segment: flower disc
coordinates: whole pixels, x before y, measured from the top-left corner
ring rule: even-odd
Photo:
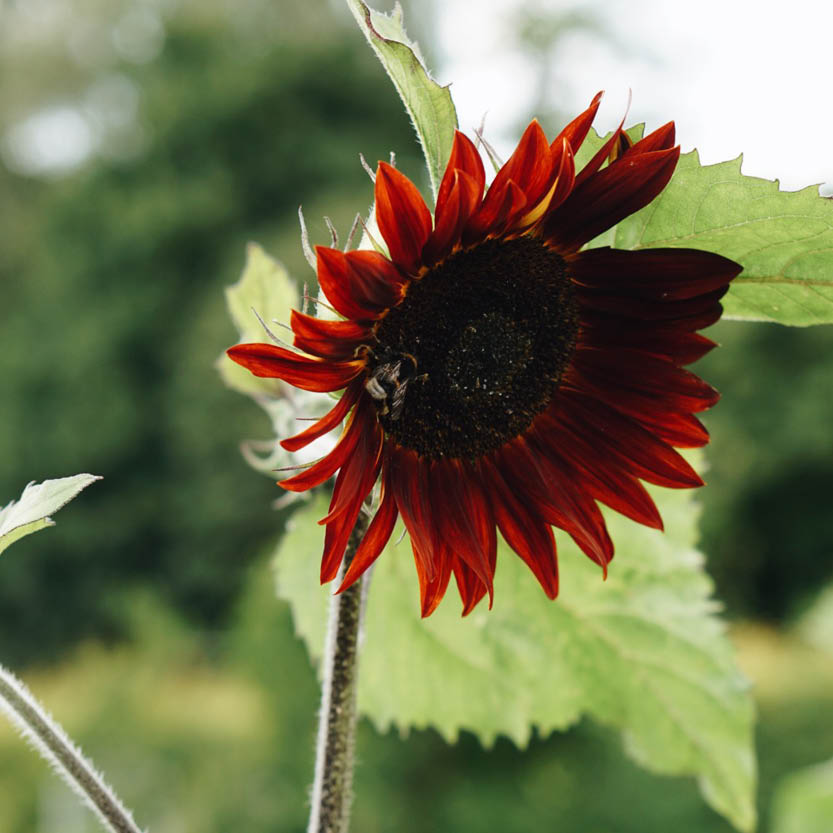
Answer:
[[[577,305],[563,258],[537,238],[521,237],[507,241],[491,240],[456,253],[412,283],[403,301],[387,313],[374,330],[379,346],[374,355],[411,355],[416,363],[415,376],[408,380],[401,414],[380,413],[379,419],[387,434],[399,444],[429,459],[448,457],[474,460],[522,434],[549,402],[573,353],[578,329]],[[371,376],[378,366],[378,361],[368,365]]]

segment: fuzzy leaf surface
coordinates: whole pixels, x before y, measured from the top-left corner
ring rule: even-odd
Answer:
[[[360,0],[346,0],[359,27],[390,77],[412,120],[426,159],[432,190],[435,197],[450,154],[457,117],[449,88],[440,85],[430,77],[416,43],[410,40],[405,32],[401,7],[397,4],[392,13],[387,15],[372,9]]]
[[[705,800],[743,832],[754,829],[755,762],[752,748],[753,704],[711,597],[712,583],[703,569],[703,556],[695,549],[697,509],[687,493],[667,491],[656,498],[667,525],[665,535],[609,513],[608,524],[618,552],[605,583],[597,567],[584,557],[564,534],[558,535],[562,582],[559,600],[550,602],[517,556],[503,545],[498,555],[495,607],[490,612],[483,603],[464,620],[453,590],[429,619],[420,619],[417,582],[409,540],[390,544],[376,563],[370,589],[358,697],[360,710],[382,730],[433,727],[452,743],[463,728],[473,732],[488,746],[502,733],[521,746],[529,742],[533,725],[544,735],[573,726],[584,714],[620,730],[631,758],[655,773],[697,776]],[[329,587],[317,587],[323,535],[315,521],[327,514],[326,501],[320,499],[296,514],[276,558],[277,593],[291,603],[296,628],[316,659],[323,645]]]
[[[815,185],[795,192],[781,191],[777,180],[773,181],[742,175],[740,158],[712,165],[702,165],[696,150],[682,155],[670,183],[654,201],[590,243],[591,247],[603,244],[625,249],[680,247],[710,250],[739,262],[745,269],[733,282],[723,302],[726,318],[774,322],[796,326],[833,323],[833,199],[820,197]],[[592,130],[576,159],[579,164],[588,158],[603,142]],[[631,135],[641,136],[641,124]]]
[[[31,483],[27,485],[18,501],[12,501],[0,510],[0,553],[22,537],[55,524],[50,516],[60,509],[75,497],[90,484],[102,478],[88,474],[80,474],[74,476],[43,481],[39,484]]]

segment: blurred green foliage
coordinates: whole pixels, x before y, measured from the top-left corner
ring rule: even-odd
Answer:
[[[315,727],[316,680],[300,641],[293,637],[288,606],[275,600],[267,562],[260,557],[247,567],[239,600],[224,631],[209,638],[186,625],[151,593],[135,594],[125,612],[136,638],[131,644],[107,649],[91,643],[71,652],[63,663],[24,674],[25,681],[105,772],[140,824],[154,833],[200,830],[204,833],[286,833],[305,830]],[[692,779],[656,778],[626,758],[615,732],[586,722],[570,732],[535,738],[523,752],[503,737],[488,752],[467,732],[451,747],[433,731],[414,732],[405,740],[392,733],[380,736],[363,720],[359,730],[353,829],[370,833],[424,833],[558,830],[573,833],[732,833],[730,825],[705,806]],[[833,745],[833,724],[818,717],[833,712],[833,671],[828,654],[770,628],[746,627],[735,633],[742,665],[756,678],[761,717],[758,742],[762,765],[760,798],[765,832],[773,789],[784,772],[825,759]],[[4,723],[0,725],[0,829],[7,833],[98,833],[93,814],[76,808],[74,796]]]
[[[246,38],[219,15],[207,19],[184,12],[168,19],[164,48],[156,59],[141,65],[117,64],[106,69],[127,75],[140,92],[136,129],[149,136],[143,151],[116,162],[99,158],[60,181],[34,181],[0,169],[4,224],[0,278],[5,301],[0,308],[0,460],[0,495],[18,495],[26,481],[88,470],[104,476],[106,485],[77,508],[61,533],[20,544],[0,583],[0,610],[9,626],[0,630],[0,655],[14,663],[51,655],[85,633],[125,635],[123,607],[136,586],[150,587],[204,627],[218,626],[239,589],[240,578],[257,543],[280,525],[267,506],[277,495],[274,484],[252,475],[240,458],[236,442],[244,435],[268,435],[265,419],[241,397],[222,389],[212,362],[236,337],[225,310],[222,287],[238,279],[248,238],[277,245],[302,275],[296,213],[299,202],[307,206],[312,236],[328,241],[319,210],[323,206],[345,232],[355,211],[368,205],[372,187],[357,157],[386,158],[391,149],[400,150],[400,164],[418,171],[412,129],[385,77],[359,39],[314,41],[301,30],[291,42]]]
[[[326,242],[325,211],[345,233],[355,211],[367,209],[372,193],[356,154],[375,160],[395,149],[400,167],[416,178],[421,168],[414,136],[394,91],[343,10],[324,1],[164,2],[73,0],[64,4],[8,4],[65,10],[49,41],[25,50],[0,26],[0,134],[31,112],[62,101],[80,102],[95,82],[116,75],[138,94],[138,113],[126,129],[105,137],[96,156],[62,179],[34,178],[0,166],[0,461],[0,503],[19,495],[26,482],[88,470],[106,478],[61,516],[60,528],[22,540],[0,566],[0,659],[14,667],[30,664],[25,680],[78,738],[151,831],[303,830],[315,724],[316,681],[258,553],[277,535],[285,518],[268,510],[278,490],[245,466],[236,448],[239,437],[268,435],[266,417],[245,398],[222,389],[212,364],[234,337],[221,290],[239,277],[247,239],[258,240],[299,278],[311,277],[300,254],[295,213],[302,202],[315,242]],[[796,329],[725,322],[711,332],[723,345],[697,367],[725,396],[706,418],[712,434],[702,544],[731,616],[784,622],[833,578],[829,497],[833,483],[833,328]],[[503,739],[485,753],[470,736],[451,749],[432,732],[381,737],[362,726],[354,829],[363,831],[522,830],[629,833],[672,829],[724,833],[730,828],[704,806],[691,782],[655,779],[626,761],[611,733],[591,726],[536,742],[523,754]],[[777,776],[833,755],[833,729],[817,719],[833,707],[833,683],[819,654],[774,630],[751,631],[739,641],[759,688],[763,812]],[[65,789],[5,726],[0,726],[0,829],[14,833],[96,830]],[[131,13],[154,8],[164,27],[160,54],[140,62],[103,47]]]

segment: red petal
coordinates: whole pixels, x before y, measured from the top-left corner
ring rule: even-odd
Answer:
[[[281,379],[298,388],[316,392],[326,392],[338,390],[344,387],[361,372],[365,364],[364,360],[344,361],[327,361],[305,357],[275,345],[263,343],[259,344],[241,344],[228,349],[227,354],[232,360],[246,368],[256,376]]]
[[[468,222],[462,238],[464,247],[476,242],[486,237],[498,235],[511,225],[513,220],[520,217],[527,205],[524,192],[517,184],[510,180],[501,191],[490,190],[480,208]]]
[[[354,273],[350,268],[345,254],[339,250],[316,245],[318,282],[329,302],[341,316],[356,321],[371,321],[378,317],[384,307],[365,304],[351,281]]]
[[[328,247],[316,246],[317,266],[319,284],[330,302],[339,314],[355,321],[371,321],[379,317],[382,312],[400,299],[404,279],[389,260],[379,253],[370,251],[356,251],[345,253]]]
[[[339,479],[344,481],[341,499],[332,500],[328,514],[318,522],[322,525],[330,524],[345,512],[351,509],[355,496],[360,493],[364,496],[369,492],[376,480],[378,474],[384,438],[382,428],[376,424],[375,429],[365,430],[360,435],[356,450],[346,462],[339,474]],[[369,476],[371,481],[365,485],[364,480]]]
[[[722,310],[718,301],[725,295],[727,289],[723,287],[706,294],[679,301],[662,301],[646,299],[637,295],[615,294],[590,290],[579,287],[576,294],[582,308],[609,313],[627,318],[655,322],[667,322],[676,326],[676,321],[690,318],[707,312],[714,313],[715,308]]]
[[[526,199],[526,205],[531,209],[549,191],[555,176],[554,157],[543,130],[537,120],[533,120],[526,129],[514,153],[497,173],[488,191],[484,202],[488,203],[493,191],[497,193],[497,202],[501,201],[503,191],[510,182],[514,182],[523,192]]]
[[[375,191],[376,201],[376,215],[379,228],[389,248],[391,260],[407,272],[418,272],[422,249],[429,237],[432,226],[431,215],[415,185],[406,177],[387,163],[380,162],[377,170]]]
[[[337,592],[342,592],[357,580],[375,561],[381,553],[388,541],[395,526],[398,514],[389,479],[389,467],[387,460],[383,460],[383,478],[379,506],[370,524]]]
[[[701,447],[707,444],[709,440],[709,435],[707,430],[697,418],[691,414],[650,414],[642,413],[635,418],[662,440],[670,445],[680,448],[694,448]]]
[[[667,358],[680,366],[689,364],[699,359],[716,346],[715,342],[695,332],[679,331],[672,324],[659,328],[647,327],[641,322],[604,315],[588,316],[585,310],[582,315],[581,344],[593,347],[612,349],[626,348],[640,350]]]
[[[310,443],[337,427],[341,422],[356,402],[364,387],[363,380],[359,379],[353,382],[348,386],[336,405],[331,410],[312,425],[299,434],[281,441],[280,445],[288,451],[293,452],[305,447]]]
[[[589,107],[566,126],[552,143],[551,148],[555,151],[560,145],[563,139],[567,140],[573,152],[577,151],[585,139],[594,119],[603,96],[603,92],[599,91],[593,99]]]
[[[635,156],[629,154],[610,166],[585,179],[580,174],[576,180],[576,185],[569,197],[555,212],[549,214],[544,229],[544,236],[562,251],[574,251],[599,234],[652,201],[662,190],[671,178],[679,156],[679,147],[666,150],[656,151]]]
[[[545,455],[553,460],[557,460],[566,480],[582,483],[592,497],[603,502],[616,511],[644,525],[659,529],[663,528],[661,517],[651,497],[636,478],[601,454],[591,445],[575,438],[562,430],[556,416],[545,413],[536,423],[534,429],[528,435]]]
[[[613,351],[582,346],[574,352],[572,370],[582,374],[581,388],[608,402],[614,407],[620,407],[623,400],[629,403],[644,402],[640,409],[648,413],[679,412],[700,412],[714,405],[719,400],[719,393],[693,373],[678,367],[673,362],[633,350]]]
[[[485,172],[482,160],[476,147],[466,136],[459,131],[455,131],[451,154],[438,192],[435,213],[438,217],[442,213],[445,204],[451,193],[458,171],[465,173],[473,180],[478,200],[482,199],[485,182]]]
[[[322,483],[326,480],[349,459],[365,435],[373,436],[380,429],[376,420],[375,409],[368,397],[359,400],[358,406],[352,412],[343,433],[337,444],[329,454],[298,474],[279,482],[280,486],[289,491],[305,491]]]
[[[337,477],[333,492],[325,535],[325,541],[321,567],[321,582],[324,583],[336,577],[347,544],[355,526],[362,503],[372,488],[379,474],[381,466],[380,453],[376,450],[381,447],[382,433],[380,426],[376,425],[373,432],[364,432],[357,452],[342,469]]]
[[[597,172],[602,165],[609,159],[612,150],[620,143],[622,130],[624,124],[625,114],[617,127],[594,155],[588,163],[586,163],[576,177],[576,186],[582,184]]]
[[[496,455],[496,464],[517,494],[526,498],[545,521],[568,532],[585,554],[605,569],[613,555],[613,547],[602,516],[596,504],[584,491],[581,484],[565,481],[562,474],[546,459],[531,449],[524,439],[519,439],[502,447]]]
[[[455,559],[452,563],[452,568],[463,605],[462,616],[468,616],[487,592],[486,587],[471,568],[464,562]]]
[[[556,598],[559,588],[556,544],[551,528],[517,498],[495,466],[484,458],[481,462],[494,515],[501,533],[506,542],[523,560],[531,570],[549,598]]]
[[[424,618],[432,614],[445,594],[450,579],[452,568],[452,561],[445,550],[440,553],[432,576],[424,568],[426,556],[417,553],[417,544],[412,540],[412,545],[420,587],[421,615]]]
[[[291,314],[291,327],[295,334],[294,345],[300,349],[323,358],[334,359],[354,358],[356,347],[371,337],[371,330],[352,321],[332,321],[309,316],[294,310]]]
[[[562,388],[559,394],[559,422],[572,436],[589,443],[597,448],[599,452],[643,480],[671,488],[689,488],[703,485],[703,481],[685,460],[672,448],[639,423],[601,401],[575,391]]]
[[[345,257],[354,294],[361,304],[374,309],[385,309],[398,303],[401,299],[407,279],[388,258],[378,252],[371,250],[356,250],[345,253]]]
[[[436,579],[436,568],[434,562],[436,531],[433,526],[428,483],[429,464],[420,460],[414,452],[403,448],[394,448],[390,455],[390,479],[398,510],[411,538],[418,570],[422,570],[427,580]]]
[[[630,251],[601,247],[580,252],[570,261],[569,272],[573,282],[592,289],[626,294],[659,301],[676,301],[690,299],[707,294],[727,286],[743,269],[740,265],[722,256],[701,250],[661,248]]]
[[[496,542],[495,523],[488,503],[473,470],[469,465],[456,460],[440,460],[433,465],[432,472],[433,494],[439,497],[441,502],[434,512],[435,520],[439,525],[440,539],[452,554],[452,565],[459,560],[469,568],[488,591],[491,600],[493,596],[493,579],[496,556]],[[465,605],[473,598],[464,598]]]
[[[554,191],[547,206],[547,213],[554,211],[570,195],[575,183],[575,168],[573,151],[565,138],[560,154],[558,156],[558,167]]]
[[[672,148],[675,143],[675,123],[671,121],[646,136],[642,139],[631,146],[622,154],[620,158],[628,156],[639,155],[644,153]]]
[[[426,265],[432,265],[447,256],[460,241],[462,230],[477,207],[479,203],[482,190],[473,178],[459,169],[455,174],[453,186],[447,199],[437,207],[435,228],[423,251],[423,260]]]

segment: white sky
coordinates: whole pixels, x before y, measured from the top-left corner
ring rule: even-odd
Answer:
[[[551,103],[574,115],[586,107],[596,90],[607,92],[595,126],[603,133],[617,124],[626,105],[629,87],[634,93],[628,124],[646,120],[649,130],[674,119],[683,152],[698,147],[703,163],[715,163],[744,153],[744,174],[779,179],[786,190],[833,181],[833,60],[833,4],[828,0],[700,0],[690,4],[675,0],[594,0],[580,6],[563,0],[437,0],[443,62],[434,74],[443,82],[451,81],[462,128],[470,132],[488,109],[487,137],[494,138],[504,155],[511,152],[518,122],[530,118],[540,63],[518,54],[511,33],[513,11],[534,8],[557,13],[583,8],[595,14],[617,46],[586,33],[577,33],[562,41],[553,59]],[[554,132],[561,125],[547,125]]]

